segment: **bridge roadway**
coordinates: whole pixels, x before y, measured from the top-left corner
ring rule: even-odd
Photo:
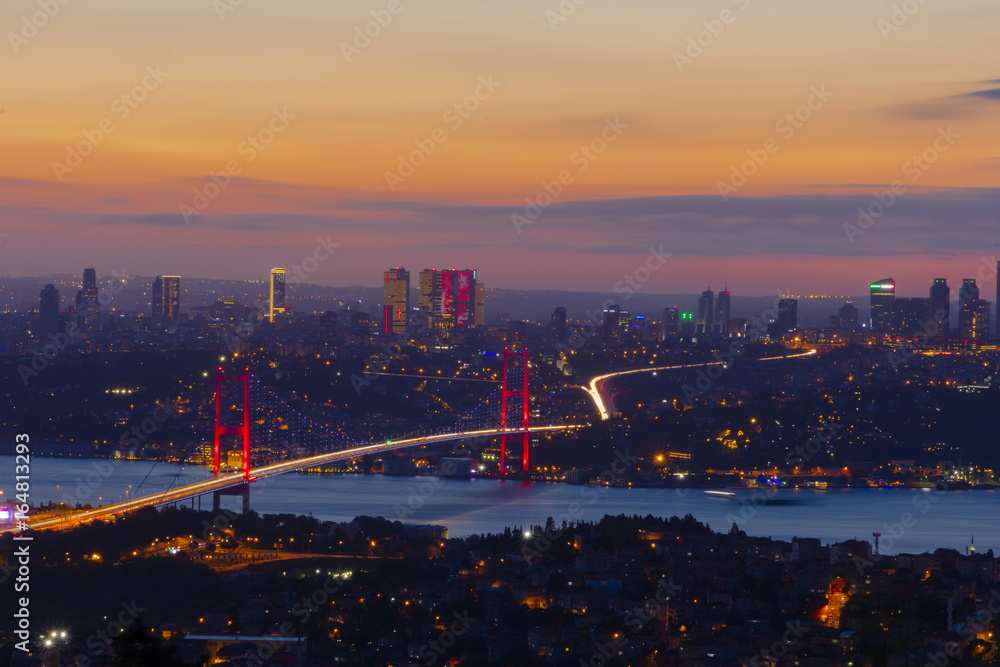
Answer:
[[[33,530],[58,529],[71,528],[90,521],[102,519],[148,506],[158,506],[177,502],[239,485],[244,482],[241,472],[183,486],[90,510],[80,510],[64,515],[34,522],[28,520],[28,527]],[[457,433],[414,437],[351,448],[264,466],[250,471],[250,481],[283,474],[341,460],[355,458],[405,448],[479,437],[497,437],[504,434],[519,435],[524,433],[525,429],[486,429]],[[576,425],[532,426],[527,432],[565,431],[581,427]],[[17,527],[8,527],[0,532],[13,532]]]
[[[678,370],[708,367],[719,365],[726,366],[726,362],[720,361],[680,365],[651,367],[643,367],[614,372],[598,376],[592,379],[584,389],[591,397],[597,408],[602,420],[607,420],[618,414],[614,407],[613,396],[608,394],[605,388],[605,383],[610,380],[631,374]],[[816,354],[817,350],[813,349],[808,352],[782,356],[762,358],[755,361],[773,361],[808,357]]]

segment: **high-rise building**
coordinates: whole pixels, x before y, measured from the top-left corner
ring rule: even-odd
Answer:
[[[485,326],[485,289],[480,289],[475,269],[455,269],[439,271],[435,269],[424,269],[419,275],[419,295],[418,304],[421,319],[426,321],[428,328],[443,326]]]
[[[797,300],[786,298],[779,300],[777,318],[769,327],[769,334],[775,337],[781,337],[788,333],[798,329],[797,310]]]
[[[475,305],[474,312],[475,320],[474,324],[478,327],[484,327],[486,323],[485,303],[486,297],[486,288],[484,284],[477,282],[475,285]]]
[[[892,277],[872,283],[870,287],[871,319],[872,330],[877,333],[888,333],[891,329],[891,321],[892,303],[895,298],[895,281]]]
[[[270,273],[269,288],[269,307],[268,318],[269,322],[274,323],[277,316],[284,314],[286,310],[286,268],[273,268]]]
[[[177,323],[180,319],[180,276],[163,276],[163,295],[164,317],[164,324],[171,323]]]
[[[961,302],[959,314],[960,327],[959,332],[962,339],[970,341],[983,341],[989,339],[990,317],[990,302],[977,298],[972,298]]]
[[[725,337],[730,335],[730,328],[731,322],[730,311],[731,295],[729,291],[725,290],[718,295],[715,304],[712,331]]]
[[[695,327],[695,333],[698,334],[710,333],[712,325],[714,311],[713,307],[714,301],[714,294],[710,289],[703,292],[701,297],[699,298],[697,316]]]
[[[893,300],[890,332],[894,335],[899,336],[912,337],[920,335],[925,335],[931,325],[934,309],[934,303],[931,299],[917,298],[897,298]]]
[[[930,299],[933,304],[932,309],[932,315],[933,321],[937,323],[937,336],[944,337],[949,337],[950,333],[950,301],[951,295],[950,288],[947,284],[947,279],[943,278],[935,278],[930,290]],[[929,323],[929,326],[934,326]]]
[[[151,326],[155,328],[161,327],[163,323],[163,315],[164,311],[163,300],[163,282],[162,277],[157,276],[153,282],[151,290]]]
[[[839,312],[838,323],[839,328],[855,331],[858,329],[859,315],[859,309],[849,300],[844,303]]]
[[[964,279],[961,287],[959,291],[959,296],[958,321],[957,325],[961,337],[967,339],[971,339],[962,332],[966,331],[966,325],[963,320],[966,314],[969,310],[965,304],[978,300],[980,297],[980,292],[975,279]]]
[[[606,339],[619,339],[623,337],[623,333],[621,325],[622,313],[620,305],[614,304],[603,311],[604,317],[602,331],[602,337]]]
[[[92,268],[85,268],[83,275],[83,284],[76,296],[75,309],[78,327],[81,331],[88,332],[98,330],[100,324],[98,290],[96,282],[96,270]]]
[[[554,331],[555,337],[558,342],[564,342],[568,339],[567,320],[567,311],[565,307],[557,307],[553,312],[551,320],[551,325]]]
[[[663,309],[663,315],[661,335],[661,340],[666,340],[680,333],[680,318],[681,314],[679,308],[675,306],[668,306]]]
[[[410,274],[408,270],[398,267],[386,271],[384,275],[383,296],[383,307],[384,315],[383,334],[405,334],[408,321],[410,298]]]
[[[439,311],[442,273],[435,269],[425,269],[419,273],[418,300],[418,312],[422,325],[428,330],[434,329]]]
[[[44,289],[40,292],[39,311],[39,333],[43,336],[56,333],[59,326],[60,300],[59,292],[53,284],[47,284]]]

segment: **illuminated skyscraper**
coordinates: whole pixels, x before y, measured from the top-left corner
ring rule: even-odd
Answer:
[[[158,275],[153,282],[151,290],[151,326],[155,328],[161,327],[163,323],[163,315],[164,311],[163,300],[163,280]]]
[[[698,302],[698,308],[695,329],[695,333],[702,334],[711,332],[714,311],[713,307],[714,301],[714,294],[710,289],[703,292]]]
[[[484,284],[476,282],[475,287],[475,297],[474,320],[474,326],[479,327],[484,327],[486,323],[485,309],[486,289]]]
[[[433,329],[439,312],[441,285],[441,273],[435,269],[425,269],[419,273],[418,302],[418,311],[421,324],[427,330]]]
[[[268,318],[269,322],[274,323],[276,317],[284,313],[286,309],[286,268],[273,268],[270,273],[269,290],[269,309]]]
[[[932,309],[932,315],[933,321],[937,323],[938,329],[937,335],[941,337],[949,337],[950,333],[950,289],[945,278],[936,278],[930,289],[930,299],[933,304]]]
[[[383,334],[404,334],[406,331],[410,300],[410,273],[405,269],[397,267],[384,272],[383,299]]]
[[[895,279],[888,278],[870,284],[871,315],[872,330],[877,333],[889,333],[891,329],[891,320],[892,304],[895,298]]]
[[[53,284],[47,284],[44,289],[40,292],[39,313],[38,324],[39,322],[39,334],[43,336],[56,333],[58,329],[60,308],[60,297],[59,292]]]
[[[718,295],[715,304],[712,331],[726,337],[730,335],[730,326],[731,322],[730,311],[731,295],[729,291],[725,290]]]
[[[933,320],[934,303],[931,299],[915,298],[895,298],[892,305],[891,333],[898,336],[913,337],[920,335],[925,337]]]
[[[675,306],[668,306],[663,309],[663,316],[661,336],[661,340],[666,340],[680,333],[681,315],[679,308]]]
[[[769,335],[776,338],[779,338],[790,332],[795,331],[798,327],[797,312],[797,299],[780,299],[778,306],[777,319],[768,327]]]
[[[180,322],[180,276],[163,276],[163,288],[164,324]]]
[[[971,338],[963,333],[967,331],[967,326],[964,320],[966,313],[972,312],[967,304],[979,300],[980,292],[975,279],[964,279],[961,287],[959,291],[959,296],[958,321],[957,325],[961,337],[967,339]]]

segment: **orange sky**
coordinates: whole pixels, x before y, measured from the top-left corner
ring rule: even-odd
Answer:
[[[927,188],[994,188],[1000,168],[1000,133],[996,133],[1000,5],[986,0],[929,1],[888,33],[894,3],[880,0],[806,3],[789,0],[687,1],[590,0],[556,23],[557,0],[467,1],[399,0],[400,11],[347,61],[343,46],[394,3],[248,0],[220,15],[217,8],[235,0],[70,1],[34,33],[24,24],[40,11],[38,1],[8,0],[0,9],[8,44],[0,49],[4,84],[0,227],[27,245],[42,241],[41,228],[71,240],[93,222],[73,221],[72,216],[117,216],[115,246],[126,256],[141,255],[151,216],[175,216],[212,173],[236,163],[239,178],[210,202],[171,250],[208,253],[224,241],[206,222],[216,217],[277,213],[310,217],[316,223],[291,233],[290,256],[302,256],[317,231],[341,232],[346,202],[365,203],[348,217],[422,225],[411,209],[401,214],[392,202],[511,207],[514,212],[564,169],[574,177],[558,202],[718,194],[719,183],[771,138],[779,149],[738,190],[738,197],[774,197],[793,194],[855,196],[865,206],[876,186],[902,178],[907,160],[932,146],[940,127],[961,135],[911,187]],[[377,266],[434,259],[425,254],[407,255],[404,239],[377,228],[356,243]],[[445,141],[391,192],[385,175],[436,131]],[[578,149],[599,137],[608,117],[628,126],[602,155],[582,161]],[[817,88],[831,92],[791,134],[775,123],[807,102]],[[248,149],[246,140],[266,128],[276,108],[294,115],[262,150]],[[0,257],[16,274],[69,270],[17,254]],[[78,167],[66,171],[67,148],[102,136]],[[679,70],[676,55],[700,37],[705,47]],[[640,248],[657,239],[636,236],[628,220],[620,220],[625,241]],[[236,245],[267,246],[272,230],[258,229]],[[375,278],[343,272],[317,279],[375,284]],[[464,118],[445,113],[468,98],[478,107]],[[237,276],[237,257],[219,263],[221,277]],[[950,257],[961,262],[975,250],[956,248]],[[491,282],[516,286],[513,272]],[[838,229],[855,207],[845,204],[845,217],[830,221]],[[102,261],[115,262],[113,250],[100,252]],[[121,102],[133,90],[146,99]],[[482,79],[498,84],[483,95]],[[167,74],[150,80],[148,67]]]

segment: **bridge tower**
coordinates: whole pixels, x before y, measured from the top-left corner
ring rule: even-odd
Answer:
[[[214,510],[219,511],[221,495],[242,495],[244,513],[249,511],[250,449],[250,369],[245,367],[242,372],[232,373],[225,373],[220,365],[217,370],[217,378],[215,398],[214,438],[213,447],[213,476],[218,478],[220,470],[220,437],[226,435],[235,435],[240,439],[242,447],[242,469],[243,483],[229,489],[214,492]],[[238,426],[223,425],[221,417],[222,407],[221,384],[226,381],[231,381],[242,385],[242,403],[243,415],[242,424]]]
[[[523,347],[513,351],[509,345],[504,350],[502,390],[501,395],[501,430],[508,429],[508,407],[520,411],[520,416],[515,411],[511,418],[511,423],[515,424],[519,419],[524,430],[522,437],[523,446],[522,469],[524,473],[529,473],[529,449],[530,445],[529,422],[529,363],[528,350]],[[502,475],[506,475],[506,451],[508,434],[504,433],[501,437],[500,468]]]

